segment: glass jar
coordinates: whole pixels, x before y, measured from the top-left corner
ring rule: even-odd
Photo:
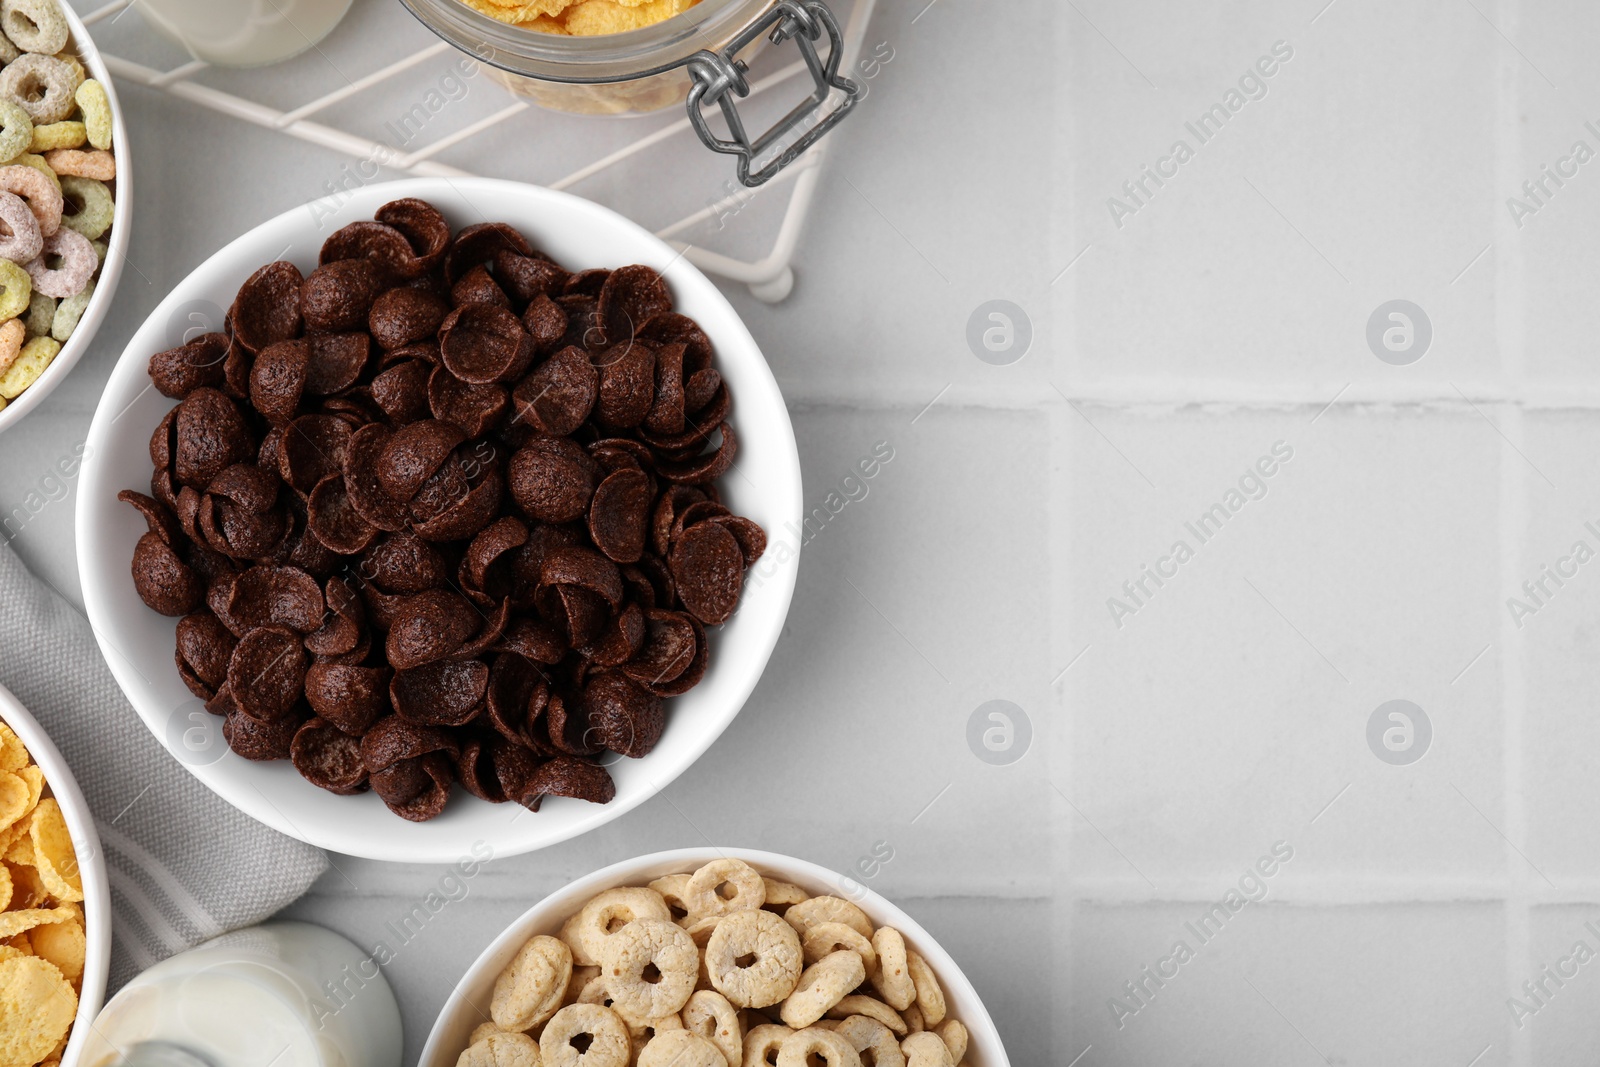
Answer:
[[[714,151],[738,156],[740,180],[758,186],[791,162],[850,111],[860,97],[860,86],[839,74],[844,42],[837,22],[824,0],[702,0],[684,13],[638,30],[599,36],[566,36],[507,24],[483,14],[460,0],[401,0],[418,19],[445,40],[480,60],[513,92],[551,110],[590,114],[643,114],[684,102],[700,139]],[[766,40],[777,46],[793,40],[810,73],[810,94],[770,131],[753,136],[745,130],[735,102],[748,94],[747,61]],[[719,108],[730,136],[719,137],[706,117],[707,107]]]

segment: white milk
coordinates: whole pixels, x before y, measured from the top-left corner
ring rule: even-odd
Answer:
[[[223,936],[153,966],[124,987],[96,1018],[80,1063],[88,1067],[399,1067],[402,1053],[401,1020],[392,992],[371,958],[350,941],[321,927],[297,922],[274,922]]]
[[[144,18],[186,47],[195,57],[215,65],[237,67],[257,66],[278,62],[306,50],[326,36],[346,13],[353,0],[141,0],[138,6]]]

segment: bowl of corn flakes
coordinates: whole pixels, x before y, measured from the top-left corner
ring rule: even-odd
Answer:
[[[93,816],[63,757],[34,718],[8,689],[0,686],[0,1059],[9,1064],[53,1066],[62,1062],[74,1064],[103,1001],[109,966],[111,935],[109,880]]]
[[[0,432],[10,427],[46,398],[87,350],[110,305],[127,255],[131,202],[123,118],[107,69],[79,17],[61,0],[0,0]]]

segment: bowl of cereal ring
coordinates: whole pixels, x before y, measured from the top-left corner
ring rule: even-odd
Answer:
[[[38,405],[70,371],[88,347],[111,302],[126,257],[131,203],[123,119],[106,67],[78,17],[61,0],[5,0],[0,5],[0,432]]]
[[[0,1056],[12,1064],[75,1063],[103,1001],[110,959],[111,929],[109,879],[92,814],[67,765],[44,731],[10,691],[0,686],[0,884]]]
[[[624,861],[573,882],[531,907],[486,948],[453,990],[421,1053],[420,1067],[501,1067],[508,1064],[664,1067],[1006,1067],[1009,1062],[997,1031],[975,990],[948,954],[909,916],[881,896],[820,866],[774,853],[711,847],[662,852]]]
[[[111,376],[89,434],[76,529],[88,614],[118,682],[153,733],[201,780],[240,809],[289,835],[338,851],[383,859],[447,863],[477,840],[506,855],[561,841],[618,817],[686,770],[728,725],[754,687],[781,631],[795,577],[801,501],[797,449],[782,397],[757,345],[725,299],[681,254],[609,209],[551,190],[489,179],[421,179],[366,187],[335,206],[320,202],[276,217],[225,247],[174,289],[132,339]]]

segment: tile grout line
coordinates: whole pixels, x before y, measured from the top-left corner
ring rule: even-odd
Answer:
[[[1521,792],[1525,706],[1525,646],[1508,613],[1500,616],[1501,647],[1507,650],[1501,671],[1503,812],[1507,841],[1503,851],[1509,887],[1505,908],[1506,995],[1519,988],[1519,975],[1531,958],[1531,922],[1534,896],[1525,890],[1529,876],[1512,842],[1526,842],[1527,815]],[[1525,397],[1527,385],[1522,347],[1526,318],[1523,302],[1523,258],[1520,245],[1514,242],[1505,259],[1495,258],[1496,329],[1502,378],[1510,383],[1512,396]],[[1516,588],[1527,527],[1531,482],[1526,464],[1502,447],[1500,454],[1499,488],[1502,499],[1499,527],[1502,588]],[[1517,77],[1503,58],[1500,67],[1508,75],[1509,91],[1499,95],[1496,118],[1497,171],[1511,172],[1520,156],[1520,113],[1524,103]],[[1529,1030],[1506,1022],[1503,1033],[1508,1042],[1509,1067],[1533,1067]],[[1519,449],[1525,441],[1524,405],[1515,402],[1502,405],[1502,421]]]

